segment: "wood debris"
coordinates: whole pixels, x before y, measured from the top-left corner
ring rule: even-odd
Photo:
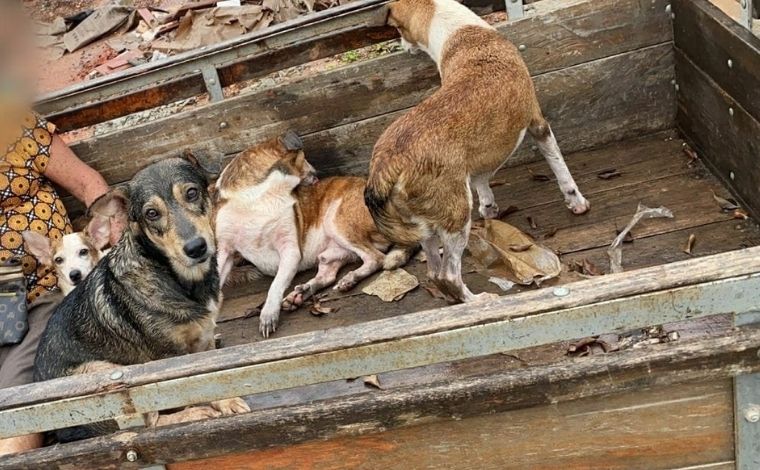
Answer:
[[[597,175],[598,178],[603,180],[607,180],[622,176],[622,173],[621,173],[617,170],[613,168],[611,169],[607,169],[600,172]]]
[[[691,255],[696,239],[696,235],[692,233],[689,236],[685,246],[683,250],[683,252],[689,255]]]

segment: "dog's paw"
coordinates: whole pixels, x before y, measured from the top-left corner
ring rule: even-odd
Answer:
[[[296,286],[292,292],[283,300],[282,305],[282,309],[288,311],[294,311],[299,307],[311,296],[310,287],[308,284],[302,284]]]
[[[277,309],[267,309],[266,305],[260,314],[260,323],[259,328],[262,335],[267,338],[276,331],[277,326],[279,317],[279,305]]]
[[[211,406],[204,405],[202,406],[192,406],[180,411],[169,414],[159,416],[155,425],[159,426],[182,423],[206,419],[214,418],[222,416],[223,413]]]
[[[346,292],[354,288],[357,283],[354,277],[348,274],[339,281],[333,288],[335,290],[341,292]]]
[[[495,203],[487,205],[481,205],[479,208],[479,212],[481,216],[485,219],[494,219],[498,218],[499,214],[499,206]]]
[[[567,201],[567,207],[576,215],[580,215],[586,213],[590,209],[590,205],[589,201],[582,196],[578,191],[576,196],[571,199]]]
[[[211,406],[216,410],[221,413],[222,416],[226,416],[246,413],[251,411],[247,403],[240,397],[225,399],[211,402]]]

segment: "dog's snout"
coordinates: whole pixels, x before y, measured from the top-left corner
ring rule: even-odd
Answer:
[[[77,284],[82,280],[83,276],[82,277],[82,273],[80,270],[74,269],[76,270],[72,270],[69,274],[69,277],[72,283]]]
[[[207,243],[205,239],[201,237],[199,237],[192,240],[184,245],[183,250],[188,257],[195,259],[201,258],[203,256],[207,253]]]

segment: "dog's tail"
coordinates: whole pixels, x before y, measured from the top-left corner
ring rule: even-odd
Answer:
[[[400,247],[409,247],[416,246],[423,238],[424,230],[420,225],[412,222],[410,217],[405,217],[403,208],[405,196],[398,189],[398,176],[386,174],[382,175],[374,174],[368,179],[364,194],[365,203],[369,210],[380,233],[384,236],[393,244]]]

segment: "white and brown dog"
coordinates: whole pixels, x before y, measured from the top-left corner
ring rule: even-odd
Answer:
[[[90,272],[107,251],[102,250],[109,243],[110,229],[110,219],[100,216],[94,216],[90,221],[84,231],[67,234],[58,240],[53,240],[34,231],[24,231],[22,235],[28,252],[36,258],[42,265],[53,268],[56,274],[58,286],[64,295],[68,295]]]
[[[480,215],[493,219],[499,212],[488,181],[521,143],[526,131],[533,136],[556,177],[568,208],[577,215],[589,210],[589,204],[579,190],[568,169],[549,125],[542,115],[529,72],[517,48],[477,15],[454,0],[400,0],[389,4],[388,24],[397,28],[407,50],[422,49],[436,62],[441,76],[441,88],[431,96],[389,126],[376,143],[371,161],[365,200],[381,233],[398,246],[408,246],[420,243],[427,256],[428,276],[454,301],[471,301],[479,297],[472,294],[462,281],[461,258],[467,244],[471,222],[472,186],[478,194]],[[438,253],[442,242],[443,256]]]
[[[300,138],[292,131],[283,136],[266,141],[238,155],[222,172],[215,186],[216,231],[220,277],[223,285],[234,263],[234,255],[238,253],[265,274],[274,277],[260,315],[260,331],[266,337],[276,330],[281,308],[293,310],[318,291],[334,283],[341,267],[350,262],[361,261],[361,266],[347,273],[335,286],[336,290],[345,291],[354,287],[358,282],[382,268],[393,269],[406,263],[410,253],[405,250],[393,250],[384,255],[391,245],[377,230],[363,200],[364,179],[355,177],[333,177],[317,182],[313,168],[305,158]],[[283,300],[284,294],[297,272],[315,267],[319,267],[316,276],[307,282],[298,286]]]

